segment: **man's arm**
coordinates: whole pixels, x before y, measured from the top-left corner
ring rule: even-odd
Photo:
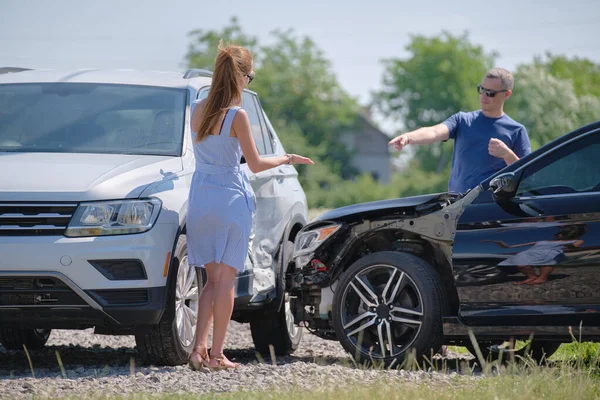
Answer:
[[[497,158],[502,158],[508,166],[518,160],[519,158],[505,143],[498,139],[492,138],[488,144],[488,150],[489,154]]]
[[[442,123],[437,125],[428,127],[423,127],[413,131],[406,133],[400,135],[391,140],[388,144],[394,146],[396,150],[401,151],[407,144],[428,144],[436,142],[448,140],[450,135],[449,127]]]
[[[514,150],[508,147],[505,143],[498,139],[492,138],[488,145],[489,154],[498,158],[502,158],[508,166],[531,152],[531,148],[530,143],[526,129],[523,127],[517,134],[516,142],[514,146]]]

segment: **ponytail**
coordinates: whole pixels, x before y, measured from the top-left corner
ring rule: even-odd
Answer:
[[[239,46],[232,45],[224,46],[221,39],[218,48],[218,52],[215,63],[211,86],[199,127],[195,137],[195,142],[199,142],[211,134],[220,117],[231,107],[236,103],[241,102],[242,84],[242,80],[243,76],[250,73],[252,68],[252,57],[247,49]]]

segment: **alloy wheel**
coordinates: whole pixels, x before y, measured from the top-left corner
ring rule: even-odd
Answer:
[[[418,336],[423,322],[423,303],[421,294],[414,281],[406,273],[391,265],[377,264],[364,269],[354,276],[345,287],[337,290],[343,290],[341,316],[343,330],[348,339],[354,346],[356,351],[367,355],[371,358],[380,359],[394,357],[407,350]]]
[[[195,268],[188,265],[188,257],[184,256],[180,263],[177,278],[175,302],[176,312],[176,319],[177,333],[182,344],[185,348],[189,346],[194,342],[198,308],[198,300],[199,288],[198,277]]]

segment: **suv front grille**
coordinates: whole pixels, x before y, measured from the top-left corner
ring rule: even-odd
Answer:
[[[33,203],[11,202],[9,203],[0,203],[0,236],[35,236],[62,235],[67,227],[74,212],[78,204],[56,203]]]
[[[60,306],[76,306],[87,305],[84,300],[63,282],[57,278],[51,277],[0,277],[0,306],[30,306],[37,305]]]

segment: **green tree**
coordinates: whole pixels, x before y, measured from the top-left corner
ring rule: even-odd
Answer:
[[[357,101],[343,90],[337,81],[329,61],[311,39],[297,37],[290,31],[275,31],[271,34],[275,40],[274,45],[261,47],[262,60],[259,69],[260,77],[255,88],[261,96],[261,101],[266,110],[296,124],[310,146],[325,146],[326,161],[334,173],[346,178],[352,177],[356,172],[347,168],[350,155],[339,139],[342,134],[352,129],[357,122],[359,109]]]
[[[536,63],[532,64],[519,66],[515,74],[515,82],[519,89],[514,92],[507,104],[506,112],[526,127],[532,144],[533,150],[564,134],[581,126],[596,121],[600,112],[600,98],[592,94],[578,95],[575,89],[573,80],[559,78],[551,74],[546,67]]]
[[[576,57],[570,58],[560,55],[554,55],[548,52],[544,58],[540,57],[536,57],[533,64],[544,69],[553,76],[557,78],[572,81],[576,96],[581,96],[590,95],[600,97],[600,65],[588,59]]]
[[[217,51],[218,44],[221,39],[248,48],[254,55],[258,47],[258,41],[256,37],[250,36],[243,32],[242,28],[239,23],[237,17],[232,17],[229,24],[220,31],[207,30],[207,31],[200,29],[189,32],[188,35],[191,39],[186,56],[185,56],[188,67],[193,68],[199,68],[213,70]]]
[[[351,129],[357,121],[358,111],[358,102],[341,88],[332,70],[331,64],[311,39],[294,35],[292,31],[275,31],[271,33],[274,43],[268,46],[259,44],[257,38],[244,33],[236,18],[232,18],[229,25],[219,31],[196,30],[190,33],[191,41],[186,57],[189,67],[213,69],[217,46],[219,39],[248,47],[254,53],[256,77],[251,86],[259,95],[263,107],[271,119],[278,121],[276,128],[279,135],[291,138],[282,142],[287,149],[298,144],[293,141],[301,141],[304,155],[317,158],[332,172],[345,178],[349,178],[356,174],[355,170],[348,168],[350,154],[339,140],[340,135]],[[329,175],[320,180],[322,185],[334,179]],[[328,175],[320,168],[315,168],[323,174]],[[293,135],[284,131],[290,128]],[[303,183],[308,183],[306,179],[302,178]]]
[[[437,37],[413,36],[406,49],[410,56],[404,59],[393,58],[384,60],[383,89],[375,94],[374,103],[384,115],[402,122],[408,131],[419,127],[437,124],[458,111],[469,111],[479,108],[478,97],[475,89],[487,70],[493,66],[497,54],[485,52],[482,46],[471,43],[467,34],[456,36],[444,31]],[[446,170],[451,158],[453,144],[449,142],[417,147],[415,161],[426,171],[434,171],[440,173]]]

